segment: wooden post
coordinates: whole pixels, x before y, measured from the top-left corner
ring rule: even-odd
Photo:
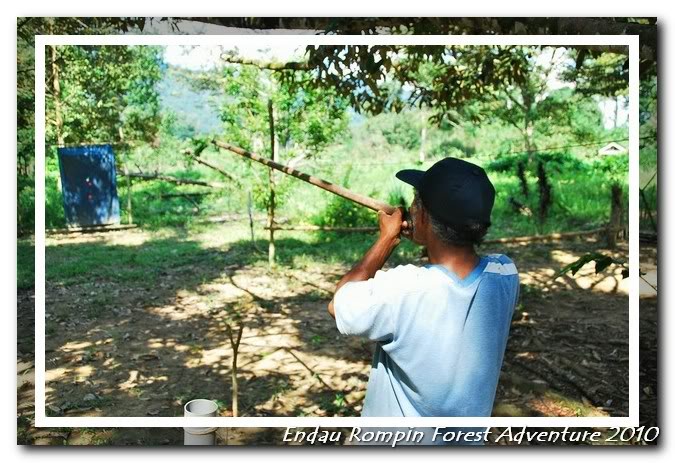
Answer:
[[[611,187],[611,201],[610,218],[607,233],[607,247],[611,249],[615,248],[617,243],[617,237],[618,233],[621,228],[621,220],[623,211],[622,200],[622,190],[621,186],[617,184],[613,184]]]
[[[128,210],[127,223],[131,225],[133,220],[132,217],[132,202],[131,198],[132,192],[132,180],[129,174],[126,163],[123,163],[123,171],[125,176],[127,180],[127,212]]]
[[[232,395],[232,417],[238,417],[238,376],[237,378],[238,368],[237,363],[239,347],[244,327],[242,323],[239,327],[238,333],[235,341],[232,329],[229,323],[226,326],[227,332],[233,352],[231,367]]]
[[[254,225],[252,210],[252,194],[250,190],[249,190],[247,194],[247,206],[249,221],[251,236],[251,241],[254,247],[255,246]]]
[[[275,177],[274,171],[271,167],[269,170],[269,192],[268,215],[268,219],[267,224],[269,228],[269,237],[268,258],[269,268],[273,267],[275,263],[275,252],[274,229],[275,205]],[[271,98],[268,102],[268,111],[270,134],[270,143],[271,157],[274,162],[276,162],[278,156],[276,146],[276,141],[274,123],[274,112]]]

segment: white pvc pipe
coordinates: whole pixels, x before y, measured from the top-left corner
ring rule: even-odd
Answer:
[[[213,401],[205,399],[194,399],[185,404],[184,409],[184,417],[215,417],[218,410],[218,405]],[[215,434],[216,428],[184,428],[184,445],[215,445]]]

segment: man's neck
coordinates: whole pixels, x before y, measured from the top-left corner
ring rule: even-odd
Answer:
[[[446,245],[441,242],[435,241],[427,244],[427,250],[430,263],[436,265],[442,265],[454,273],[460,278],[463,279],[471,273],[479,263],[479,258],[473,246],[463,247]]]

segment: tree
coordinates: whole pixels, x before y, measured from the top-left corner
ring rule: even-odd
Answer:
[[[35,35],[58,34],[72,35],[83,34],[113,34],[122,33],[132,30],[142,30],[148,20],[144,18],[108,18],[104,17],[88,18],[58,18],[40,17],[38,18],[18,18],[17,23],[17,195],[18,199],[17,218],[17,232],[20,234],[32,232],[34,216],[34,124],[35,54]],[[51,121],[48,134],[50,143],[59,143],[54,126],[63,127],[63,119],[57,121],[53,100],[53,84],[57,81],[60,86],[62,79],[60,74],[63,66],[54,47],[46,52],[47,90],[47,98],[51,100],[48,117]],[[64,102],[58,87],[58,103]],[[48,158],[48,168],[54,168],[55,164],[52,158],[51,164]],[[55,81],[54,70],[59,78]]]
[[[439,125],[446,123],[458,126],[466,122],[481,124],[500,122],[513,127],[519,135],[527,158],[519,158],[515,172],[520,180],[523,194],[526,198],[530,196],[526,171],[532,170],[537,179],[539,194],[537,210],[540,226],[544,223],[554,199],[549,173],[543,159],[538,156],[538,141],[560,135],[561,129],[577,140],[594,139],[601,127],[601,117],[592,100],[574,92],[571,88],[553,89],[549,86],[568,56],[564,49],[542,49],[538,47],[512,46],[322,46],[309,48],[307,65],[315,74],[314,86],[334,88],[349,101],[357,110],[374,113],[401,109],[408,106],[418,106],[432,110],[431,121]],[[394,80],[393,84],[381,85],[386,78]]]
[[[211,24],[250,29],[293,29],[310,30],[316,33],[358,35],[388,34],[449,35],[485,34],[498,35],[593,35],[597,34],[616,35],[628,34],[640,36],[641,74],[655,72],[657,51],[657,17],[602,17],[598,18],[588,17],[342,17],[306,17],[302,18],[284,17],[209,17],[194,17],[192,18],[178,18]],[[574,49],[627,54],[627,48],[622,46],[594,45],[578,45]]]
[[[62,144],[95,142],[116,143],[151,142],[157,134],[160,122],[158,93],[155,87],[161,77],[162,69],[161,49],[157,47],[127,46],[55,46],[55,57],[50,58],[59,69],[58,74],[52,74],[50,88],[60,88],[58,94],[54,91],[47,93],[47,118],[49,129],[47,135],[48,140]]]
[[[319,154],[323,148],[337,139],[347,127],[347,103],[332,89],[315,88],[296,85],[310,78],[304,71],[287,71],[293,74],[282,78],[274,72],[251,65],[226,65],[218,73],[201,80],[201,87],[217,85],[221,87],[225,96],[221,112],[224,137],[230,142],[259,153],[271,152],[270,126],[268,105],[271,101],[274,112],[274,130],[283,162],[296,166],[308,162]],[[256,202],[261,206],[267,206],[268,198],[264,182],[258,181],[256,185]],[[283,194],[283,186],[279,193]]]
[[[253,149],[256,141],[263,143],[262,147],[256,147],[261,151],[269,151],[268,101],[272,101],[276,112],[275,129],[279,144],[288,156],[292,155],[307,158],[317,155],[326,145],[334,141],[346,128],[346,102],[331,88],[311,88],[304,85],[310,77],[305,71],[289,71],[282,77],[272,72],[250,65],[228,65],[223,68],[222,73],[216,81],[224,89],[225,99],[221,112],[221,117],[227,137],[246,149]]]

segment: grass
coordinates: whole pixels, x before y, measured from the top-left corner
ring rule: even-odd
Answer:
[[[46,251],[46,281],[68,286],[74,284],[91,285],[93,294],[90,298],[91,317],[97,317],[96,309],[116,296],[99,290],[97,285],[113,282],[131,286],[157,287],[166,278],[179,277],[183,285],[199,285],[221,275],[227,266],[267,266],[267,245],[266,232],[256,225],[256,242],[251,242],[247,222],[243,220],[224,224],[191,225],[178,229],[171,227],[132,231],[101,235],[101,239],[76,242],[48,239]],[[317,265],[353,265],[375,241],[375,233],[300,232],[280,231],[275,234],[277,253],[277,268],[281,271],[295,268],[306,269]],[[33,287],[34,257],[32,240],[19,240],[18,245],[18,287],[24,289]],[[495,229],[488,237],[534,233],[537,227],[516,216],[501,228],[495,223]],[[389,260],[391,265],[406,263],[419,257],[421,248],[404,239]],[[497,217],[507,214],[500,205],[496,210]],[[583,225],[588,228],[593,225],[589,217]],[[599,215],[599,210],[589,209]],[[558,228],[552,223],[550,229]]]
[[[192,265],[214,260],[214,256],[198,242],[179,238],[166,238],[152,234],[155,238],[138,246],[130,246],[101,243],[88,243],[48,245],[46,255],[46,280],[56,281],[65,284],[92,282],[110,280],[132,283],[141,282],[148,284],[157,284],[168,270]],[[100,298],[107,298],[106,294],[99,294],[93,302],[100,302]]]
[[[34,242],[30,239],[25,239],[17,241],[17,289],[28,289],[34,287],[35,259]]]
[[[127,244],[99,241],[65,244],[56,240],[47,240],[46,280],[67,285],[111,281],[147,286],[160,284],[167,274],[180,272],[188,285],[198,278],[208,280],[228,265],[267,265],[267,232],[263,229],[265,210],[257,188],[265,187],[265,169],[245,164],[235,157],[217,157],[219,165],[242,169],[248,173],[243,187],[208,192],[215,194],[190,198],[166,195],[207,190],[193,186],[180,186],[159,182],[136,182],[133,187],[133,220],[149,235],[142,243]],[[609,218],[609,180],[588,170],[570,169],[549,172],[553,193],[553,205],[545,223],[539,224],[535,218],[538,198],[536,178],[528,173],[529,198],[523,197],[517,178],[511,173],[490,172],[497,191],[492,227],[486,239],[597,228]],[[422,164],[417,163],[418,153],[398,147],[368,146],[348,142],[330,147],[317,161],[301,167],[305,171],[349,187],[355,191],[386,201],[401,195],[410,203],[413,189],[395,179],[395,172],[406,167],[427,168],[437,160],[432,158]],[[374,234],[278,231],[275,236],[277,241],[277,261],[280,268],[307,268],[317,264],[353,264],[374,241]],[[280,175],[278,221],[291,225],[321,223],[376,226],[376,215],[364,209],[355,209],[336,203],[336,196],[292,178]],[[19,289],[32,288],[34,279],[34,254],[32,240],[20,239],[17,246],[17,284]],[[420,248],[405,240],[390,259],[394,266],[419,256]],[[248,189],[254,191],[255,243],[251,242],[246,210]],[[48,215],[62,213],[55,200],[59,195],[57,182],[48,182],[50,205]],[[220,224],[203,224],[206,216],[239,214],[239,220]],[[517,213],[510,204],[511,197],[532,209],[532,217]],[[212,172],[192,169],[190,177],[222,181]],[[126,186],[122,182],[118,193],[121,199],[122,217],[126,215]],[[655,202],[655,188],[647,192],[650,201]],[[57,223],[59,219],[51,217],[47,223]],[[182,172],[178,166],[174,175]],[[481,159],[470,158],[479,164]]]

